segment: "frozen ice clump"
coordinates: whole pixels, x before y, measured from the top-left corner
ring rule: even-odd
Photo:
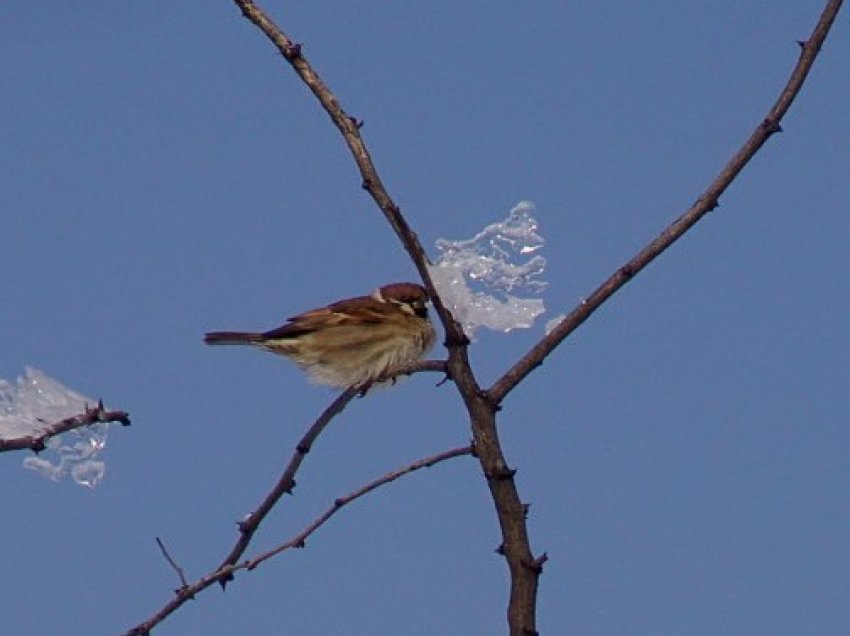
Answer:
[[[18,377],[15,383],[0,379],[0,438],[11,439],[42,434],[47,426],[68,417],[84,413],[87,407],[96,404],[96,400],[73,391],[37,369],[26,367],[24,376]],[[77,484],[93,487],[102,479],[105,471],[104,463],[94,458],[105,448],[108,426],[105,422],[79,428],[46,440],[46,449],[37,456],[27,457],[23,463],[25,467],[35,470],[56,481],[69,474]]]
[[[562,313],[557,316],[551,319],[546,323],[544,331],[547,336],[550,333],[566,318],[566,314]]]
[[[545,311],[543,300],[532,296],[541,294],[547,283],[541,279],[546,263],[545,258],[535,252],[542,248],[545,240],[539,235],[534,203],[521,200],[504,220],[489,225],[469,239],[455,240],[439,239],[436,244],[441,256],[429,269],[436,288],[447,307],[461,324],[468,337],[473,338],[479,327],[503,332],[532,326],[536,318]]]

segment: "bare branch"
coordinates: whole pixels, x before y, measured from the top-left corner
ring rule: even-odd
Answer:
[[[18,450],[29,449],[37,453],[45,449],[47,439],[75,429],[99,423],[119,422],[125,427],[131,424],[128,412],[117,410],[106,410],[101,400],[96,407],[87,408],[83,414],[75,415],[44,427],[39,435],[34,435],[11,439],[0,439],[0,452]]]
[[[234,0],[244,16],[259,28],[281,53],[284,58],[316,97],[342,135],[359,169],[362,179],[362,186],[372,197],[381,210],[408,252],[424,284],[433,300],[435,308],[445,328],[448,343],[454,345],[469,344],[460,326],[443,304],[436,291],[427,268],[427,259],[424,248],[384,186],[372,161],[371,156],[360,134],[362,123],[343,109],[338,100],[304,56],[301,45],[296,43],[260,8],[251,0]]]
[[[181,587],[177,591],[177,592],[188,587],[188,582],[186,578],[184,570],[180,567],[168,552],[162,540],[158,537],[154,538],[164,557],[172,568],[176,572],[181,583]]]
[[[800,57],[785,86],[774,104],[743,145],[688,210],[661,232],[658,236],[604,282],[488,389],[486,398],[496,406],[568,336],[616,292],[681,237],[706,214],[718,206],[719,198],[753,157],[773,134],[782,130],[780,123],[800,90],[816,58],[842,4],[842,0],[829,0],[808,41],[802,42]]]
[[[302,531],[290,539],[276,547],[242,564],[248,569],[252,570],[265,561],[284,551],[295,547],[300,548],[305,546],[306,539],[338,512],[344,506],[376,489],[393,481],[407,474],[425,467],[429,467],[446,460],[456,457],[473,454],[473,445],[467,445],[424,458],[398,469],[394,470],[346,495],[335,499],[332,505],[320,515]]]
[[[123,633],[121,636],[148,636],[153,628],[164,620],[187,601],[193,599],[195,595],[218,582],[222,583],[233,579],[233,572],[240,570],[253,570],[265,561],[290,548],[303,546],[306,539],[333,516],[342,507],[382,486],[389,484],[401,477],[423,468],[429,467],[456,457],[473,454],[473,447],[469,445],[431,455],[388,473],[345,496],[336,499],[328,509],[294,537],[272,550],[238,564],[224,565],[192,584],[185,584],[175,592],[175,597],[148,619]],[[182,572],[174,563],[158,539],[156,540],[168,560],[180,573],[183,581]]]
[[[291,492],[295,485],[295,476],[301,464],[315,441],[333,418],[343,410],[346,406],[358,393],[357,388],[349,388],[340,394],[324,411],[300,439],[282,475],[276,484],[253,513],[249,515],[239,523],[240,536],[235,545],[219,567],[219,570],[232,566],[241,558],[260,524],[283,495]],[[221,579],[223,585],[233,577],[229,576]]]

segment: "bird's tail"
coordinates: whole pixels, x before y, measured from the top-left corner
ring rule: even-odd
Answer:
[[[212,345],[255,345],[260,343],[263,339],[262,334],[253,332],[236,332],[225,331],[221,332],[210,332],[205,334],[204,340],[205,344]]]

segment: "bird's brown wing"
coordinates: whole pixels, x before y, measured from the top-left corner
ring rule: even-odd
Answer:
[[[311,333],[323,329],[356,324],[372,324],[381,322],[388,311],[397,311],[393,306],[380,302],[368,296],[363,296],[339,301],[326,307],[311,310],[289,318],[287,323],[277,328],[262,334],[264,339],[280,339],[293,338]]]

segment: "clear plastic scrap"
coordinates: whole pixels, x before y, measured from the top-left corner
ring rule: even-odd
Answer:
[[[69,417],[84,413],[87,407],[98,402],[71,390],[41,371],[31,367],[26,367],[24,376],[18,377],[15,383],[0,379],[0,437],[10,439],[41,434],[48,425]],[[105,463],[96,458],[106,445],[108,423],[94,423],[45,440],[46,448],[39,455],[25,458],[22,464],[27,468],[34,470],[55,481],[59,481],[68,474],[79,485],[94,488],[105,475]]]
[[[544,246],[544,238],[539,234],[534,204],[528,201],[520,201],[504,220],[489,225],[468,240],[439,239],[436,244],[441,255],[429,270],[436,288],[447,307],[462,326],[467,336],[473,338],[480,327],[502,332],[531,327],[537,317],[545,311],[543,300],[532,296],[541,294],[548,284],[541,278],[547,262],[544,257],[535,253]]]

